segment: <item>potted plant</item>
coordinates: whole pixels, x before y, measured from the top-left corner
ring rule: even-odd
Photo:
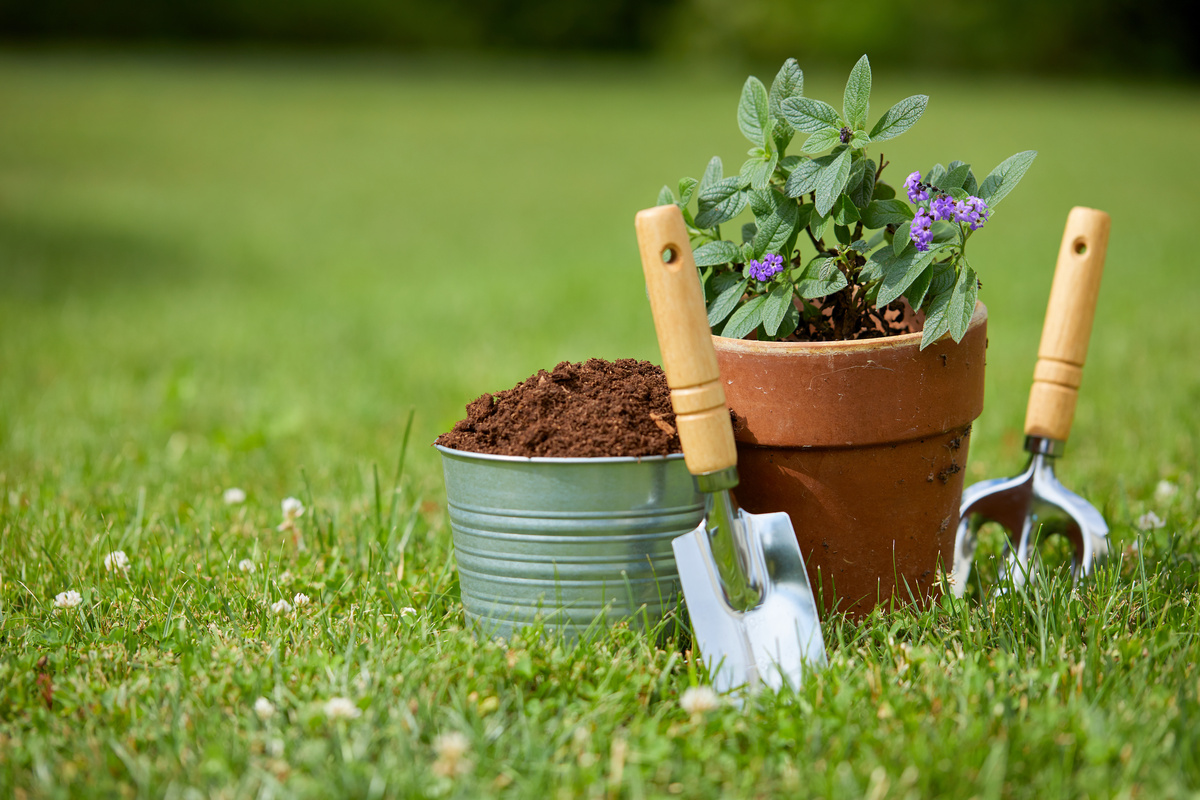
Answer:
[[[700,179],[683,178],[676,193],[664,186],[658,202],[679,204],[687,224],[704,291],[728,403],[735,415],[742,481],[735,497],[751,513],[785,510],[792,516],[812,580],[825,605],[861,615],[888,598],[925,600],[936,590],[941,557],[951,554],[971,425],[982,409],[987,312],[977,298],[980,283],[966,246],[1028,169],[1037,153],[1018,152],[978,181],[971,165],[958,161],[906,173],[899,191],[890,182],[881,145],[909,130],[922,116],[929,98],[918,94],[899,101],[870,125],[871,68],[864,55],[849,73],[841,109],[803,95],[803,74],[794,58],[786,61],[768,88],[754,76],[745,81],[737,111],[738,126],[753,146],[737,175],[725,176],[720,157],[712,158]],[[747,209],[754,219],[737,227],[735,220]]]

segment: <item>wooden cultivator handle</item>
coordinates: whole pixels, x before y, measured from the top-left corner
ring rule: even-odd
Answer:
[[[714,349],[702,290],[681,212],[674,204],[643,210],[637,214],[635,223],[650,304],[679,433],[688,469],[694,475],[704,475],[736,466],[737,458],[733,433]]]
[[[1027,411],[1025,430],[1026,435],[1065,442],[1069,435],[1088,347],[1105,259],[1111,218],[1106,212],[1075,206],[1068,216],[1053,280]]]

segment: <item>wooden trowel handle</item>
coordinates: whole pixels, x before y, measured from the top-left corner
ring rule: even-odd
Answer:
[[[635,224],[652,313],[679,433],[688,469],[694,475],[703,475],[736,466],[737,458],[733,433],[710,331],[702,290],[681,212],[674,204],[643,210],[637,214]]]
[[[1054,276],[1028,406],[1025,427],[1026,435],[1066,442],[1069,435],[1088,347],[1105,259],[1110,226],[1110,216],[1105,212],[1076,206],[1069,212]]]

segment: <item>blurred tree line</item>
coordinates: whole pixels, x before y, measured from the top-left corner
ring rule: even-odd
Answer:
[[[849,63],[866,51],[874,64],[988,71],[1189,74],[1200,72],[1200,49],[1192,32],[1190,4],[1179,0],[1017,0],[933,3],[921,0],[503,0],[102,0],[0,0],[0,40],[12,43],[64,42],[241,43],[299,46],[365,46],[409,52],[432,50],[667,52],[673,56],[756,63],[777,63],[792,55],[804,64]]]

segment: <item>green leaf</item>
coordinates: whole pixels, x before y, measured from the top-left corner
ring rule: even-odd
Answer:
[[[747,203],[746,193],[742,190],[743,182],[739,176],[720,180],[699,192],[698,205],[699,212],[696,217],[697,226],[704,229],[713,227],[733,218],[744,209]]]
[[[803,158],[794,168],[784,186],[784,192],[788,197],[797,198],[816,190],[818,175],[823,166],[827,165],[832,160],[829,156],[818,159]]]
[[[678,189],[680,197],[679,204],[682,207],[686,207],[690,202],[699,183],[693,178],[684,178],[679,181]]]
[[[795,203],[772,192],[775,202],[770,213],[762,216],[756,215],[757,231],[752,241],[752,246],[757,258],[768,252],[784,253],[785,245],[795,232],[799,214],[798,207]]]
[[[799,97],[803,95],[803,74],[794,58],[789,58],[783,64],[772,83],[768,95],[768,106],[770,117],[777,121],[774,135],[778,150],[783,150],[791,140],[794,130],[782,115],[781,102],[789,97]]]
[[[873,200],[865,207],[862,217],[865,227],[869,229],[875,229],[882,228],[888,225],[902,225],[908,222],[913,218],[914,214],[909,205],[901,200],[893,199],[891,200]]]
[[[979,197],[985,201],[990,208],[994,208],[1020,181],[1037,155],[1036,151],[1031,150],[1015,154],[996,167],[984,180],[979,189]]]
[[[863,149],[872,143],[871,137],[864,132],[860,131],[853,134],[849,143],[849,146],[853,149]]]
[[[867,56],[863,55],[852,69],[845,88],[844,94],[843,113],[845,119],[852,128],[859,127],[865,125],[869,110],[869,98],[872,80],[871,70]]]
[[[970,166],[960,162],[952,162],[949,166],[945,175],[941,178],[941,182],[936,185],[945,192],[948,193],[955,189],[962,189],[967,176],[970,171]]]
[[[775,340],[781,340],[794,332],[800,323],[800,313],[794,302],[789,302],[785,311],[785,315],[774,336]]]
[[[904,294],[911,308],[915,309],[919,309],[926,296],[934,275],[934,268],[931,264],[912,282]]]
[[[815,191],[815,202],[817,210],[823,216],[828,214],[838,196],[844,191],[849,179],[851,154],[849,149],[843,148],[839,152],[835,152],[833,160],[818,173]]]
[[[724,289],[709,306],[707,316],[710,327],[715,328],[729,316],[741,298],[750,282],[748,278],[743,278],[736,283]]]
[[[808,263],[796,285],[796,289],[800,296],[806,299],[810,299],[827,296],[846,287],[848,283],[845,275],[836,267],[836,259],[818,257]]]
[[[724,327],[721,335],[728,338],[742,338],[757,328],[762,322],[763,306],[766,300],[766,296],[760,295],[749,300],[737,309]]]
[[[871,140],[876,143],[892,139],[910,129],[919,119],[924,112],[929,98],[924,95],[914,95],[903,100],[894,105],[877,122],[870,132]]]
[[[955,285],[947,313],[950,322],[949,331],[955,342],[961,341],[966,332],[973,315],[978,293],[978,280],[975,272],[964,260],[959,278]]]
[[[767,90],[758,78],[750,75],[744,84],[738,108],[738,125],[744,136],[753,143],[763,146],[767,144],[767,131],[769,115]]]
[[[793,307],[793,289],[791,284],[785,282],[776,287],[768,296],[763,305],[761,324],[768,335],[774,337],[777,333],[789,307]]]
[[[836,109],[824,102],[802,97],[792,97],[781,101],[781,110],[784,120],[792,125],[799,132],[814,133],[823,129],[831,127],[837,129],[842,128],[842,121]]]
[[[786,175],[790,175],[801,162],[810,160],[798,155],[793,155],[782,158],[779,162],[779,167]]]
[[[910,247],[914,247],[911,240],[911,222],[905,222],[898,226],[893,237],[892,248],[894,254],[899,255],[905,250]]]
[[[748,222],[743,224],[741,232],[743,245],[748,245],[753,239],[757,231],[757,226],[755,222]]]
[[[777,153],[771,152],[766,159],[760,157],[748,159],[743,165],[740,172],[741,177],[748,182],[753,189],[761,189],[767,186],[774,172],[778,159]]]
[[[848,226],[853,224],[861,219],[858,209],[848,195],[843,193],[836,200],[832,209],[833,217],[836,224],[843,226]]]
[[[660,206],[672,204],[675,204],[675,198],[671,190],[668,186],[664,185],[659,192],[656,205]]]
[[[833,147],[840,143],[839,130],[832,128],[826,128],[810,135],[805,141],[801,148],[802,152],[810,155],[820,153]]]
[[[693,253],[696,266],[701,267],[732,263],[740,257],[741,252],[740,247],[731,242],[720,240],[707,243],[697,248]]]
[[[822,239],[832,221],[831,216],[820,214],[815,207],[810,204],[807,207],[811,209],[810,214],[810,220],[808,224],[813,236],[818,240]]]
[[[701,192],[722,180],[723,174],[723,167],[722,162],[719,156],[714,156],[710,161],[705,170],[699,183],[698,190]]]
[[[955,284],[957,274],[952,262],[940,262],[932,264],[933,274],[929,291],[930,298],[951,290]]]
[[[946,175],[946,168],[937,162],[924,177],[923,182],[930,185],[940,187],[940,183]]]
[[[875,200],[888,200],[896,197],[895,189],[889,184],[883,181],[877,181],[871,198]]]
[[[953,289],[952,288],[934,296],[927,310],[920,349],[924,349],[939,339],[948,331],[950,326],[949,311],[952,299]]]
[[[902,295],[916,279],[929,265],[935,255],[934,251],[921,252],[912,247],[899,256],[894,254],[888,255],[889,251],[885,249],[879,252],[884,254],[879,262],[883,272],[883,280],[876,300],[879,305],[886,305]]]
[[[717,271],[705,285],[705,295],[706,303],[710,304],[726,290],[734,286],[742,281],[743,277],[741,273],[734,270]]]
[[[875,172],[876,166],[874,161],[870,159],[858,158],[853,161],[849,178],[847,192],[856,206],[860,209],[865,209],[871,200],[875,184]]]
[[[848,246],[851,244],[851,234],[847,225],[835,224],[834,230],[836,238],[841,245]]]

